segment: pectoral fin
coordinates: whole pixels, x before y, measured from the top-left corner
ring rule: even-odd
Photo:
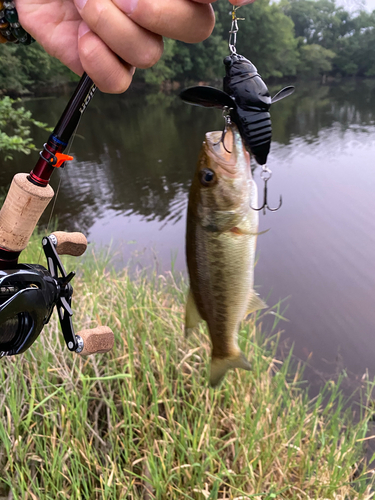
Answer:
[[[249,314],[256,311],[260,309],[263,309],[268,307],[266,303],[256,294],[254,290],[253,290],[250,297],[249,304],[248,302],[247,314]]]
[[[267,229],[263,231],[255,233],[256,236],[259,236],[265,234],[269,231],[271,230],[269,229],[271,228]]]
[[[211,361],[210,382],[211,387],[216,387],[223,379],[227,371],[232,368],[240,368],[250,371],[251,367],[250,363],[242,352],[240,351],[236,357],[228,358],[221,358],[213,357]]]
[[[191,329],[196,327],[202,319],[198,311],[191,289],[189,291],[186,305],[185,320],[185,337],[188,337]]]
[[[260,232],[252,232],[248,229],[247,228],[243,228],[240,226],[235,226],[230,229],[230,233],[231,232],[237,235],[241,235],[256,236],[262,235],[268,232],[270,229],[265,230]]]

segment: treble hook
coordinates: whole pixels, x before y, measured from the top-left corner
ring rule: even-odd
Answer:
[[[255,208],[251,206],[252,210],[259,211],[263,209],[263,214],[266,215],[266,209],[267,209],[272,212],[279,210],[282,204],[282,197],[280,194],[280,202],[278,207],[276,208],[271,208],[268,204],[267,196],[268,194],[267,182],[269,181],[272,175],[272,171],[271,170],[266,167],[268,166],[263,165],[262,169],[261,178],[264,182],[264,199],[263,204],[260,208]]]
[[[217,143],[213,144],[216,145],[220,143],[222,143],[223,147],[227,153],[231,154],[231,151],[228,150],[225,145],[225,136],[227,132],[228,128],[232,123],[230,116],[230,112],[231,112],[233,108],[229,108],[228,106],[224,106],[223,109],[222,115],[225,121],[225,123],[223,131],[220,139]]]

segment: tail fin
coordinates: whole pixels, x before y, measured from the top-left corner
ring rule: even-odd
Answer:
[[[242,352],[240,351],[237,356],[228,358],[224,358],[212,357],[211,364],[210,379],[210,383],[211,387],[216,387],[223,379],[227,371],[232,368],[241,368],[247,370],[251,370],[251,366],[250,363]]]

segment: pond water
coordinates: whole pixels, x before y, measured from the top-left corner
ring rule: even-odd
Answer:
[[[255,272],[256,289],[271,307],[283,298],[288,322],[282,322],[283,338],[295,343],[294,354],[303,360],[308,359],[313,371],[312,379],[319,380],[345,370],[353,381],[360,379],[366,370],[375,376],[375,80],[324,86],[298,83],[296,94],[272,106],[273,141],[268,163],[273,172],[269,187],[270,203],[276,205],[282,193],[284,206],[277,212],[260,215],[260,231],[270,230],[258,238],[258,261]],[[175,269],[186,272],[184,250],[185,220],[188,192],[205,132],[222,128],[223,122],[220,111],[184,105],[175,95],[147,94],[131,90],[121,96],[96,95],[84,116],[71,149],[74,159],[65,170],[54,175],[52,184],[56,191],[61,175],[61,184],[54,212],[58,217],[60,230],[80,230],[99,246],[111,245],[112,253],[117,252],[117,266],[125,265],[129,259],[141,266],[153,266],[156,261],[160,270],[170,270],[172,259]],[[27,100],[25,104],[36,118],[54,126],[67,101],[67,96]],[[38,157],[35,153],[30,157],[20,157],[1,165],[1,186],[9,183],[16,172],[29,172]],[[45,142],[46,134],[38,131],[34,135],[36,145]],[[258,166],[253,174],[261,191]],[[41,221],[45,224],[50,216],[48,210]]]

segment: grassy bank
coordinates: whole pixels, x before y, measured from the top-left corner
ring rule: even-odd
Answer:
[[[84,358],[70,354],[64,346],[54,313],[53,318],[39,339],[25,355],[0,361],[0,497],[26,500],[45,499],[238,499],[371,499],[372,473],[365,468],[363,449],[371,415],[358,404],[355,409],[361,420],[354,425],[350,415],[342,410],[344,402],[335,383],[328,384],[317,399],[311,402],[301,389],[299,375],[291,376],[290,357],[282,363],[274,358],[276,340],[263,340],[253,319],[243,324],[240,334],[240,344],[253,363],[253,372],[232,371],[217,391],[207,386],[210,346],[206,330],[202,328],[187,341],[183,337],[183,313],[186,284],[169,276],[140,277],[130,280],[126,270],[117,274],[109,270],[105,257],[91,256],[79,265],[80,275],[75,279],[74,322],[76,330],[106,323],[115,330],[116,344],[113,352]],[[40,250],[34,247],[29,250],[28,261],[34,261]],[[75,267],[76,263],[71,259],[67,268]]]

